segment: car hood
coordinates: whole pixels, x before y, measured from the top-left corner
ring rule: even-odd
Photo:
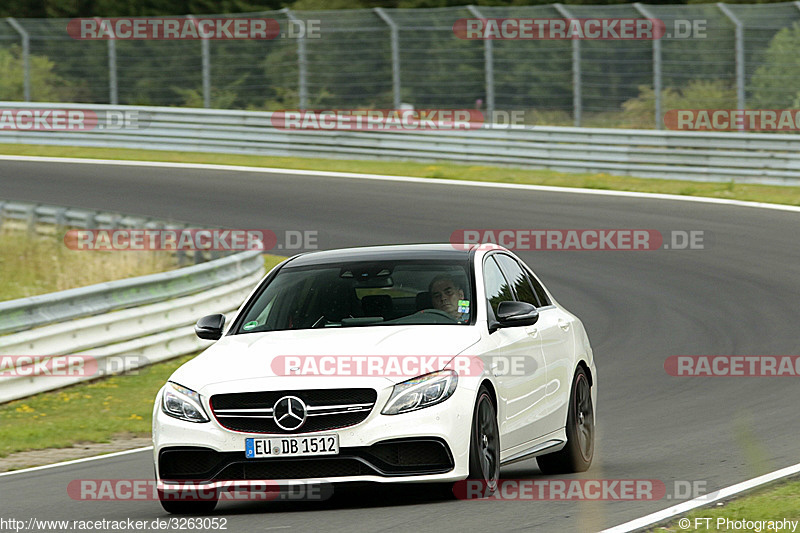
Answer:
[[[250,390],[282,390],[308,388],[374,387],[379,389],[415,376],[380,373],[380,375],[358,375],[354,372],[338,375],[301,374],[297,371],[287,372],[289,357],[300,358],[305,364],[321,362],[320,356],[383,356],[382,360],[410,355],[413,361],[429,360],[444,361],[462,353],[481,339],[478,328],[472,326],[436,325],[412,326],[376,326],[310,330],[296,330],[228,335],[223,337],[204,352],[181,367],[169,379],[205,395],[226,392],[244,392]],[[435,370],[443,368],[441,363]]]

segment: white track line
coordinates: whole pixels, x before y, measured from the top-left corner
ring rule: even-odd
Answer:
[[[664,521],[692,510],[741,493],[776,480],[800,473],[800,463],[724,488],[717,491],[628,522],[602,531],[601,533],[626,533],[638,530]]]
[[[86,462],[115,457],[131,454],[139,452],[152,450],[152,446],[148,446],[101,455],[72,460],[35,467],[0,473],[0,477],[16,475],[17,474],[26,473],[53,468]]]
[[[736,200],[653,193],[534,185],[488,182],[453,179],[428,178],[314,170],[305,170],[229,165],[115,160],[4,155],[0,155],[0,161],[15,161],[130,166],[164,168],[210,170],[219,170],[241,172],[310,176],[402,182],[425,184],[510,189],[549,192],[598,195],[705,203],[742,207],[761,208],[794,212],[800,212],[800,207],[795,206]]]

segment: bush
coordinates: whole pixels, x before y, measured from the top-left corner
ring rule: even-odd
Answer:
[[[66,102],[81,101],[81,88],[67,81],[53,72],[54,63],[44,56],[30,55],[31,100],[42,102]],[[21,50],[17,44],[7,48],[0,48],[0,92],[0,100],[11,101],[24,101],[24,69]]]
[[[691,80],[684,89],[669,88],[662,90],[661,100],[662,114],[672,109],[732,109],[737,107],[736,91],[726,80]],[[655,128],[654,120],[655,106],[655,90],[648,86],[639,86],[639,97],[628,100],[622,104],[623,109],[622,116],[623,120],[622,127],[633,128]]]
[[[790,27],[780,30],[773,38],[764,54],[761,66],[756,71],[751,81],[751,86],[753,94],[749,107],[758,108],[796,108],[800,103],[800,54],[800,23],[795,23]]]

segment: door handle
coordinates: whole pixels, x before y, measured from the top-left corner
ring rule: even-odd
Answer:
[[[565,331],[568,331],[570,327],[570,323],[567,321],[562,319],[558,319],[558,324],[561,329]]]
[[[494,377],[498,377],[504,373],[499,370],[498,371],[498,366],[500,366],[499,362],[496,362],[491,365],[490,370],[492,374]]]
[[[538,329],[534,327],[527,327],[526,326],[525,331],[527,335],[534,338],[538,336]]]

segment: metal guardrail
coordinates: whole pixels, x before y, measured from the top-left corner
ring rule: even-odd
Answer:
[[[102,147],[239,154],[362,159],[437,161],[508,166],[574,172],[600,172],[618,175],[704,181],[729,181],[785,185],[800,184],[800,135],[730,132],[694,132],[535,126],[504,128],[495,127],[456,131],[329,131],[280,129],[273,125],[273,113],[175,108],[69,104],[25,104],[17,102],[0,102],[0,108],[16,109],[29,108],[83,109],[103,113],[110,111],[134,114],[139,118],[139,128],[99,129],[87,131],[0,131],[0,142],[69,146]]]
[[[195,337],[192,324],[201,316],[213,313],[234,313],[247,295],[263,276],[264,268],[260,250],[239,253],[173,271],[111,282],[0,303],[0,333],[10,333],[0,337],[0,353],[17,356],[34,355],[42,357],[69,355],[91,356],[97,363],[97,371],[91,375],[53,376],[27,375],[18,368],[15,373],[0,373],[0,403],[136,367],[200,350],[210,344]],[[107,213],[99,215],[87,211],[78,217],[70,208],[0,202],[0,222],[21,221],[31,229],[41,229],[40,224],[69,226],[68,220],[77,220],[81,227],[98,227],[97,223],[120,227],[120,222],[141,228],[140,219]],[[150,227],[165,227],[165,222],[149,221]]]

